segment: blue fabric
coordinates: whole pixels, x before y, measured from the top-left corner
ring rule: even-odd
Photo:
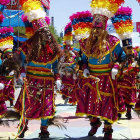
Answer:
[[[81,22],[92,22],[93,21],[93,17],[88,17],[84,18],[75,19],[72,21],[72,25],[74,25]]]
[[[83,53],[82,58],[82,62],[85,64],[89,63],[86,61],[88,60],[87,56]]]
[[[58,61],[57,59],[55,62],[51,64],[51,62],[45,65],[44,64],[29,62],[27,65],[27,66],[40,67],[46,68],[51,70],[52,68],[55,75],[56,74],[58,73],[58,67],[57,69]],[[23,65],[24,64],[26,57],[22,51],[21,53],[21,57]]]
[[[14,41],[17,41],[24,42],[28,39],[26,38],[16,36],[12,36],[14,37]]]
[[[5,7],[5,6],[0,4],[0,11],[3,11]]]
[[[58,67],[57,69],[58,64],[58,60],[56,60],[52,65],[52,67],[54,74],[57,74],[58,72]]]
[[[66,68],[72,68],[74,70],[76,66],[76,63],[73,64],[69,66],[66,66]]]
[[[24,14],[22,10],[14,10],[4,9],[3,12],[3,14],[8,16],[9,17],[11,18],[8,18],[6,16],[2,24],[0,25],[4,27],[10,27],[8,26],[15,27],[19,26],[22,27],[20,26],[24,27],[25,27],[25,26],[21,18],[22,15]]]
[[[121,46],[120,45],[119,43],[115,48],[112,53],[113,53],[113,57],[116,57],[114,55],[116,54],[118,58],[116,58],[118,59],[113,61],[120,61],[125,59],[126,55]]]
[[[39,63],[37,64],[36,62],[36,64],[32,62],[29,62],[27,65],[27,66],[40,67],[51,69],[52,68],[52,64],[51,64],[44,65]]]
[[[2,65],[2,60],[0,58],[0,65]]]
[[[112,61],[114,62],[119,61],[119,59],[123,60],[125,57],[126,56],[123,50],[120,45],[119,43],[112,52],[112,58],[113,56]],[[88,58],[88,62],[89,64],[98,65],[107,64],[111,63],[110,54],[108,54],[103,58],[105,59],[100,62],[99,59],[98,59],[91,57]],[[87,64],[87,57],[83,52],[82,59],[83,63],[86,64]]]
[[[41,119],[41,126],[47,126],[48,122],[48,119]]]

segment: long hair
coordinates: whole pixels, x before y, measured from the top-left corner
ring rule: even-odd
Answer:
[[[103,56],[104,52],[105,53],[108,42],[107,36],[108,38],[108,32],[106,30],[99,28],[93,28],[91,31],[89,38],[88,38],[86,43],[86,47],[85,49],[87,54],[92,54],[94,56],[99,56],[99,55]]]
[[[59,55],[60,55],[60,47],[58,47],[58,43],[57,42],[53,36],[51,32],[50,32],[48,27],[43,27],[45,28],[42,28],[35,32],[35,34],[29,39],[28,39],[26,43],[27,43],[28,46],[29,44],[29,53],[27,57],[27,61],[36,60],[38,60],[39,59],[41,55],[43,56],[44,54],[44,57],[48,55],[54,56]],[[52,53],[50,53],[47,49],[45,45],[48,44],[50,49],[51,49]],[[43,55],[42,54],[43,53]]]

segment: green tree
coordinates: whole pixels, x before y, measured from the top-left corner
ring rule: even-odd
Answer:
[[[58,44],[62,44],[62,40],[63,40],[58,34],[56,29],[55,28],[55,27],[50,25],[49,28],[54,37],[58,43]]]

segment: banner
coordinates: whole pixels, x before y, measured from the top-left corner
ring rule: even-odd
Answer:
[[[47,9],[49,10],[50,8],[50,0],[41,0],[42,5]]]
[[[22,6],[18,6],[18,1],[20,0],[10,0],[10,2],[6,7],[6,9],[15,10],[20,10],[21,8],[20,7]]]
[[[136,22],[136,28],[137,32],[139,32],[140,34],[140,22]]]

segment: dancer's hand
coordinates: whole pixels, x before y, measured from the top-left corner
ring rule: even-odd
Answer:
[[[118,73],[118,69],[113,68],[111,72],[112,79],[115,80],[115,78]]]
[[[84,69],[83,74],[84,77],[88,77],[90,74],[88,69]]]
[[[137,63],[137,61],[135,61],[132,63],[132,67],[136,67]]]
[[[12,71],[9,73],[9,77],[10,76],[14,75],[14,71]]]
[[[2,83],[0,83],[0,90],[4,89],[5,85]]]

